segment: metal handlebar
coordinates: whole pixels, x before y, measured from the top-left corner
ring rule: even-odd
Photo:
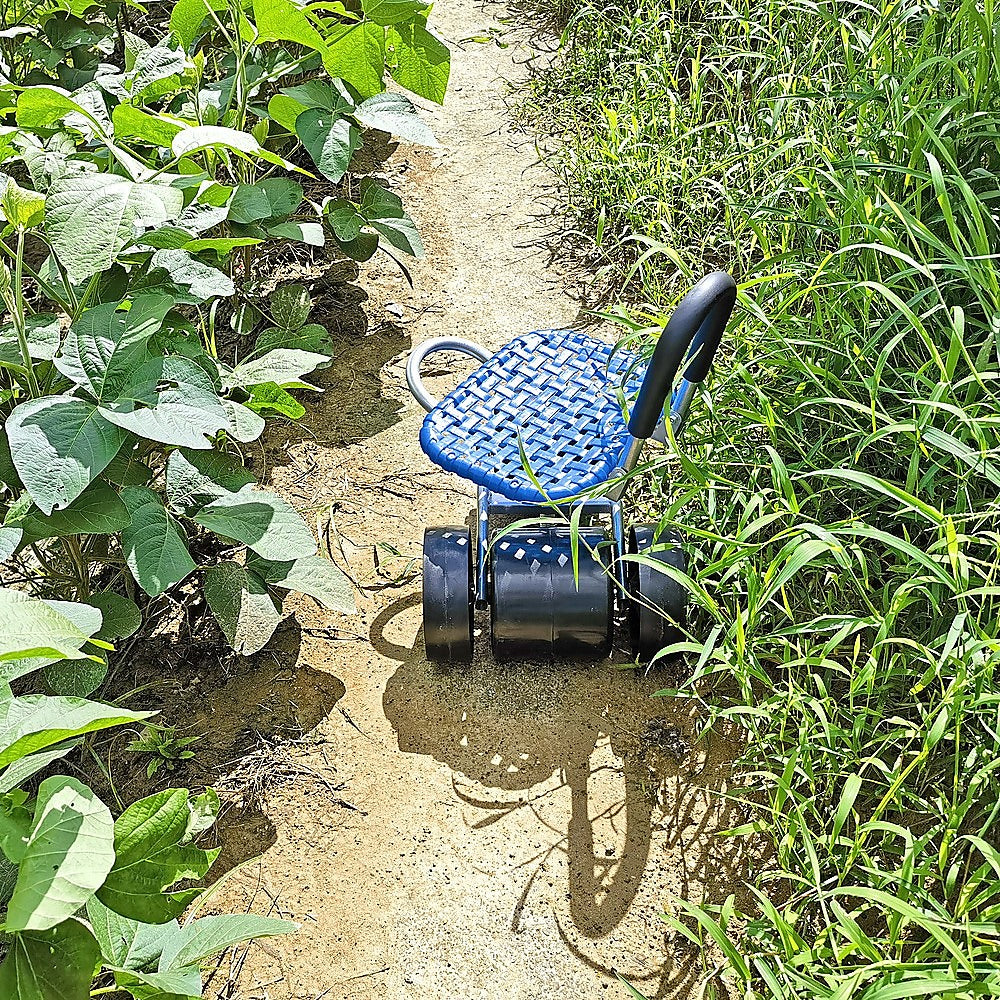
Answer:
[[[420,405],[427,411],[432,410],[438,402],[425,388],[420,375],[420,367],[424,359],[431,354],[440,351],[453,351],[469,355],[483,362],[488,361],[492,354],[476,343],[455,337],[440,337],[430,339],[422,343],[410,353],[406,366],[406,379],[409,390]]]
[[[676,431],[683,422],[694,386],[706,378],[735,303],[737,288],[732,276],[718,270],[702,278],[680,302],[660,336],[631,414],[628,429],[633,438],[641,440],[651,437],[660,422],[666,398],[683,363],[685,386],[671,411]]]

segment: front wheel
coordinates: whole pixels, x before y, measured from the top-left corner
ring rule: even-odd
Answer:
[[[664,648],[684,638],[683,627],[686,621],[687,590],[670,576],[645,562],[630,559],[626,565],[628,620],[633,652],[640,661],[648,661]],[[640,555],[686,573],[687,562],[679,533],[664,531],[657,538],[654,524],[638,524],[629,531],[629,555]]]
[[[425,529],[423,545],[423,624],[426,656],[431,661],[469,663],[473,657],[473,575],[472,544],[469,530],[464,525]]]

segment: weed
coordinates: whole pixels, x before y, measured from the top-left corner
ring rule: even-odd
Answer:
[[[991,3],[734,0],[720,8],[663,0],[619,8],[582,4],[566,29],[563,58],[534,81],[535,111],[566,139],[558,161],[574,212],[601,228],[602,248],[647,304],[632,311],[634,329],[655,328],[691,276],[720,265],[741,278],[741,312],[717,379],[691,419],[679,456],[652,460],[642,471],[653,486],[643,498],[664,523],[685,530],[697,550],[691,593],[700,609],[694,689],[709,700],[707,723],[737,721],[749,735],[742,763],[748,822],[728,835],[766,834],[774,847],[773,863],[756,877],[756,905],[742,914],[734,901],[680,902],[674,928],[723,955],[721,980],[746,997],[817,998],[995,995],[1000,989],[1000,865],[995,828],[1000,799],[998,715],[1000,482],[997,220],[1000,106],[1000,15]]]

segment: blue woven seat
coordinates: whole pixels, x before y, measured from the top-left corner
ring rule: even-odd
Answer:
[[[604,483],[621,464],[630,441],[623,409],[625,400],[637,393],[646,365],[635,356],[580,333],[569,331],[538,331],[513,339],[437,404],[425,417],[419,438],[424,452],[439,466],[509,499],[530,502],[571,497]],[[542,487],[541,492],[524,469],[521,448],[530,470]]]

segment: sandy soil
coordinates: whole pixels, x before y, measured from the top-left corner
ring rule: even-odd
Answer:
[[[197,702],[201,722],[240,714],[248,727],[269,734],[257,758],[261,803],[228,814],[227,867],[266,845],[262,857],[233,870],[212,902],[215,909],[281,914],[302,925],[297,935],[252,946],[215,970],[205,995],[236,1000],[318,1000],[322,998],[480,998],[484,1000],[629,996],[616,971],[650,997],[698,997],[701,958],[659,920],[675,899],[726,895],[733,863],[712,833],[730,822],[720,797],[731,747],[693,744],[694,720],[689,705],[650,697],[664,679],[598,665],[494,663],[483,643],[471,669],[442,669],[425,662],[419,630],[419,550],[424,526],[465,520],[472,492],[427,462],[416,443],[422,413],[404,389],[405,351],[427,337],[461,333],[496,347],[515,332],[575,323],[574,276],[547,265],[542,172],[531,137],[513,132],[504,104],[505,80],[516,79],[531,48],[509,32],[504,5],[442,0],[434,10],[435,25],[454,47],[452,87],[446,108],[427,110],[442,144],[439,150],[399,149],[388,168],[427,241],[428,259],[414,265],[412,290],[392,264],[367,266],[358,283],[334,283],[321,290],[342,352],[302,429],[272,446],[270,480],[317,523],[332,552],[359,585],[357,617],[329,615],[304,598],[274,648]],[[456,379],[460,366],[440,366],[430,384],[440,389]],[[462,40],[493,35],[512,44]],[[305,736],[282,744],[284,731]]]

